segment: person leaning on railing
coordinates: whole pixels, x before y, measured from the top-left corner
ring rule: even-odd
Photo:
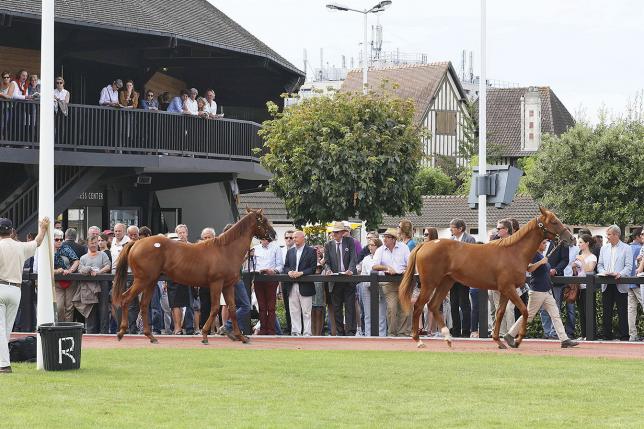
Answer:
[[[132,80],[127,80],[125,84],[125,88],[119,92],[119,105],[124,108],[135,109],[138,107],[139,97],[139,93],[134,90],[134,84]]]
[[[64,243],[64,235],[62,231],[56,229],[54,232],[54,274],[68,275],[77,271],[79,264],[79,259],[77,255],[71,247]],[[55,282],[55,288],[58,318],[59,321],[69,322],[73,321],[73,304],[72,300],[78,286],[77,283],[69,280],[60,280]]]
[[[40,221],[39,232],[33,241],[23,243],[12,239],[13,226],[11,220],[4,218],[0,218],[0,373],[11,373],[10,359],[8,347],[8,343],[20,302],[23,267],[27,259],[34,256],[37,247],[41,244],[48,229],[50,221],[46,216]]]
[[[75,306],[85,319],[87,332],[90,334],[95,334],[99,333],[100,327],[100,308],[99,304],[100,300],[101,286],[99,282],[95,281],[80,281],[76,293],[72,300]],[[79,273],[92,276],[111,272],[111,263],[105,252],[99,250],[98,239],[95,235],[87,240],[88,252],[80,258]]]
[[[155,110],[153,111],[159,110],[159,103],[158,101],[155,97],[154,91],[152,90],[148,90],[145,97],[141,102],[141,108],[145,110]]]

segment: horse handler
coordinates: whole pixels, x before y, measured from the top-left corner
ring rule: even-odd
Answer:
[[[527,308],[528,312],[528,323],[531,322],[539,310],[543,307],[551,318],[558,337],[561,341],[561,348],[568,348],[577,346],[579,343],[568,338],[561,320],[558,306],[552,294],[552,288],[549,276],[550,266],[547,257],[543,255],[547,246],[548,240],[543,240],[540,244],[537,252],[532,261],[528,266],[528,270],[531,274],[529,282],[530,288]],[[515,343],[515,337],[518,332],[523,316],[521,316],[512,326],[504,337],[509,346],[515,348],[519,346]]]
[[[42,242],[50,223],[49,219],[45,216],[40,223],[39,232],[34,241],[28,242],[15,241],[11,237],[13,226],[11,220],[4,218],[0,218],[0,373],[11,373],[10,359],[8,343],[20,302],[21,294],[22,271],[25,261],[35,255],[36,249]]]

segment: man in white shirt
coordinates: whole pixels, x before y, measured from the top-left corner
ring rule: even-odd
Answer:
[[[185,100],[184,109],[184,113],[192,115],[198,115],[198,104],[196,100],[199,91],[195,88],[191,88],[189,98]]]
[[[260,335],[276,335],[275,327],[276,317],[275,311],[278,282],[274,281],[254,281],[256,298],[258,302],[260,326]],[[273,243],[266,239],[262,239],[260,244],[254,247],[254,257],[256,270],[263,274],[273,275],[280,274],[283,268],[283,261],[281,249],[276,243]]]
[[[112,274],[116,273],[115,272],[118,261],[118,258],[125,244],[126,244],[130,241],[129,237],[125,235],[126,231],[125,225],[121,223],[117,223],[113,228],[114,236],[111,246],[110,251],[112,258]]]
[[[22,275],[24,264],[27,259],[35,255],[36,249],[41,244],[48,229],[50,221],[46,216],[40,221],[38,234],[32,242],[19,242],[12,239],[13,223],[8,219],[0,217],[0,373],[12,373],[8,344],[17,313],[21,297]]]
[[[377,249],[374,255],[374,265],[371,271],[379,271],[383,274],[392,275],[399,275],[404,273],[407,267],[408,259],[410,254],[409,247],[404,243],[397,241],[397,230],[394,228],[388,228],[383,235],[384,240],[384,245]],[[379,283],[387,302],[387,310],[388,332],[389,336],[411,336],[411,311],[405,313],[402,308],[398,297],[398,293],[400,282],[391,282]]]
[[[218,117],[217,114],[217,104],[215,100],[215,94],[214,90],[210,88],[206,90],[206,103],[204,107],[204,112],[206,112],[210,118],[214,118]]]
[[[99,105],[104,106],[115,107],[119,107],[119,90],[123,87],[123,83],[121,79],[116,79],[113,83],[103,88],[100,94]]]
[[[617,225],[613,225],[607,228],[606,236],[608,243],[602,246],[597,266],[597,271],[599,276],[612,277],[618,279],[623,276],[630,276],[632,268],[632,252],[629,246],[625,243],[621,241],[621,230]],[[614,306],[617,306],[618,317],[619,339],[623,341],[628,341],[627,302],[629,284],[602,284],[601,289],[602,291],[603,323],[603,336],[605,340],[612,340],[613,336],[612,323]]]

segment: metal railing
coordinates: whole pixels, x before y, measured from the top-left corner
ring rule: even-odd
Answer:
[[[588,275],[584,277],[552,277],[553,283],[558,285],[567,284],[586,284],[587,293],[585,299],[587,340],[595,340],[594,326],[596,317],[595,298],[595,292],[599,290],[602,284],[644,284],[644,277],[622,277],[618,279],[594,275]],[[378,284],[384,282],[400,282],[402,275],[379,275],[374,273],[370,275],[308,275],[298,278],[298,282],[346,283],[354,284],[365,282],[370,283],[370,314],[379,314],[379,289]],[[488,338],[488,318],[487,305],[488,299],[487,294],[479,294],[480,302],[479,311],[480,315],[479,330],[480,338]],[[288,275],[269,275],[244,272],[242,277],[246,284],[256,281],[294,282]],[[114,276],[110,274],[102,274],[95,276],[76,274],[64,275],[56,275],[54,280],[91,281],[112,281]],[[370,317],[371,323],[369,329],[371,336],[379,336],[379,322],[378,317]],[[23,280],[37,280],[37,274],[24,273]],[[168,280],[163,275],[159,280]],[[131,274],[127,276],[131,281],[133,277]]]
[[[64,115],[59,111],[55,116],[55,146],[57,150],[84,151],[103,153],[128,153],[158,155],[187,155],[203,158],[258,161],[252,150],[263,146],[258,133],[260,125],[254,122],[228,119],[208,119],[187,115],[156,111],[70,104],[68,108],[68,115]],[[0,144],[7,146],[37,148],[39,141],[39,121],[41,105],[38,101],[0,101]]]

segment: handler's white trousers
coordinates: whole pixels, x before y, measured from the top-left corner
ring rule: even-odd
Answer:
[[[0,367],[10,366],[10,358],[8,344],[13,327],[14,322],[17,314],[21,296],[21,288],[4,284],[0,284]]]
[[[564,341],[569,339],[566,333],[560,317],[559,309],[553,296],[551,291],[547,292],[529,291],[529,296],[527,308],[528,314],[528,323],[531,322],[542,306],[549,315],[552,320],[553,325],[560,341]],[[522,315],[512,326],[509,330],[508,333],[514,337],[516,337],[523,319]]]

